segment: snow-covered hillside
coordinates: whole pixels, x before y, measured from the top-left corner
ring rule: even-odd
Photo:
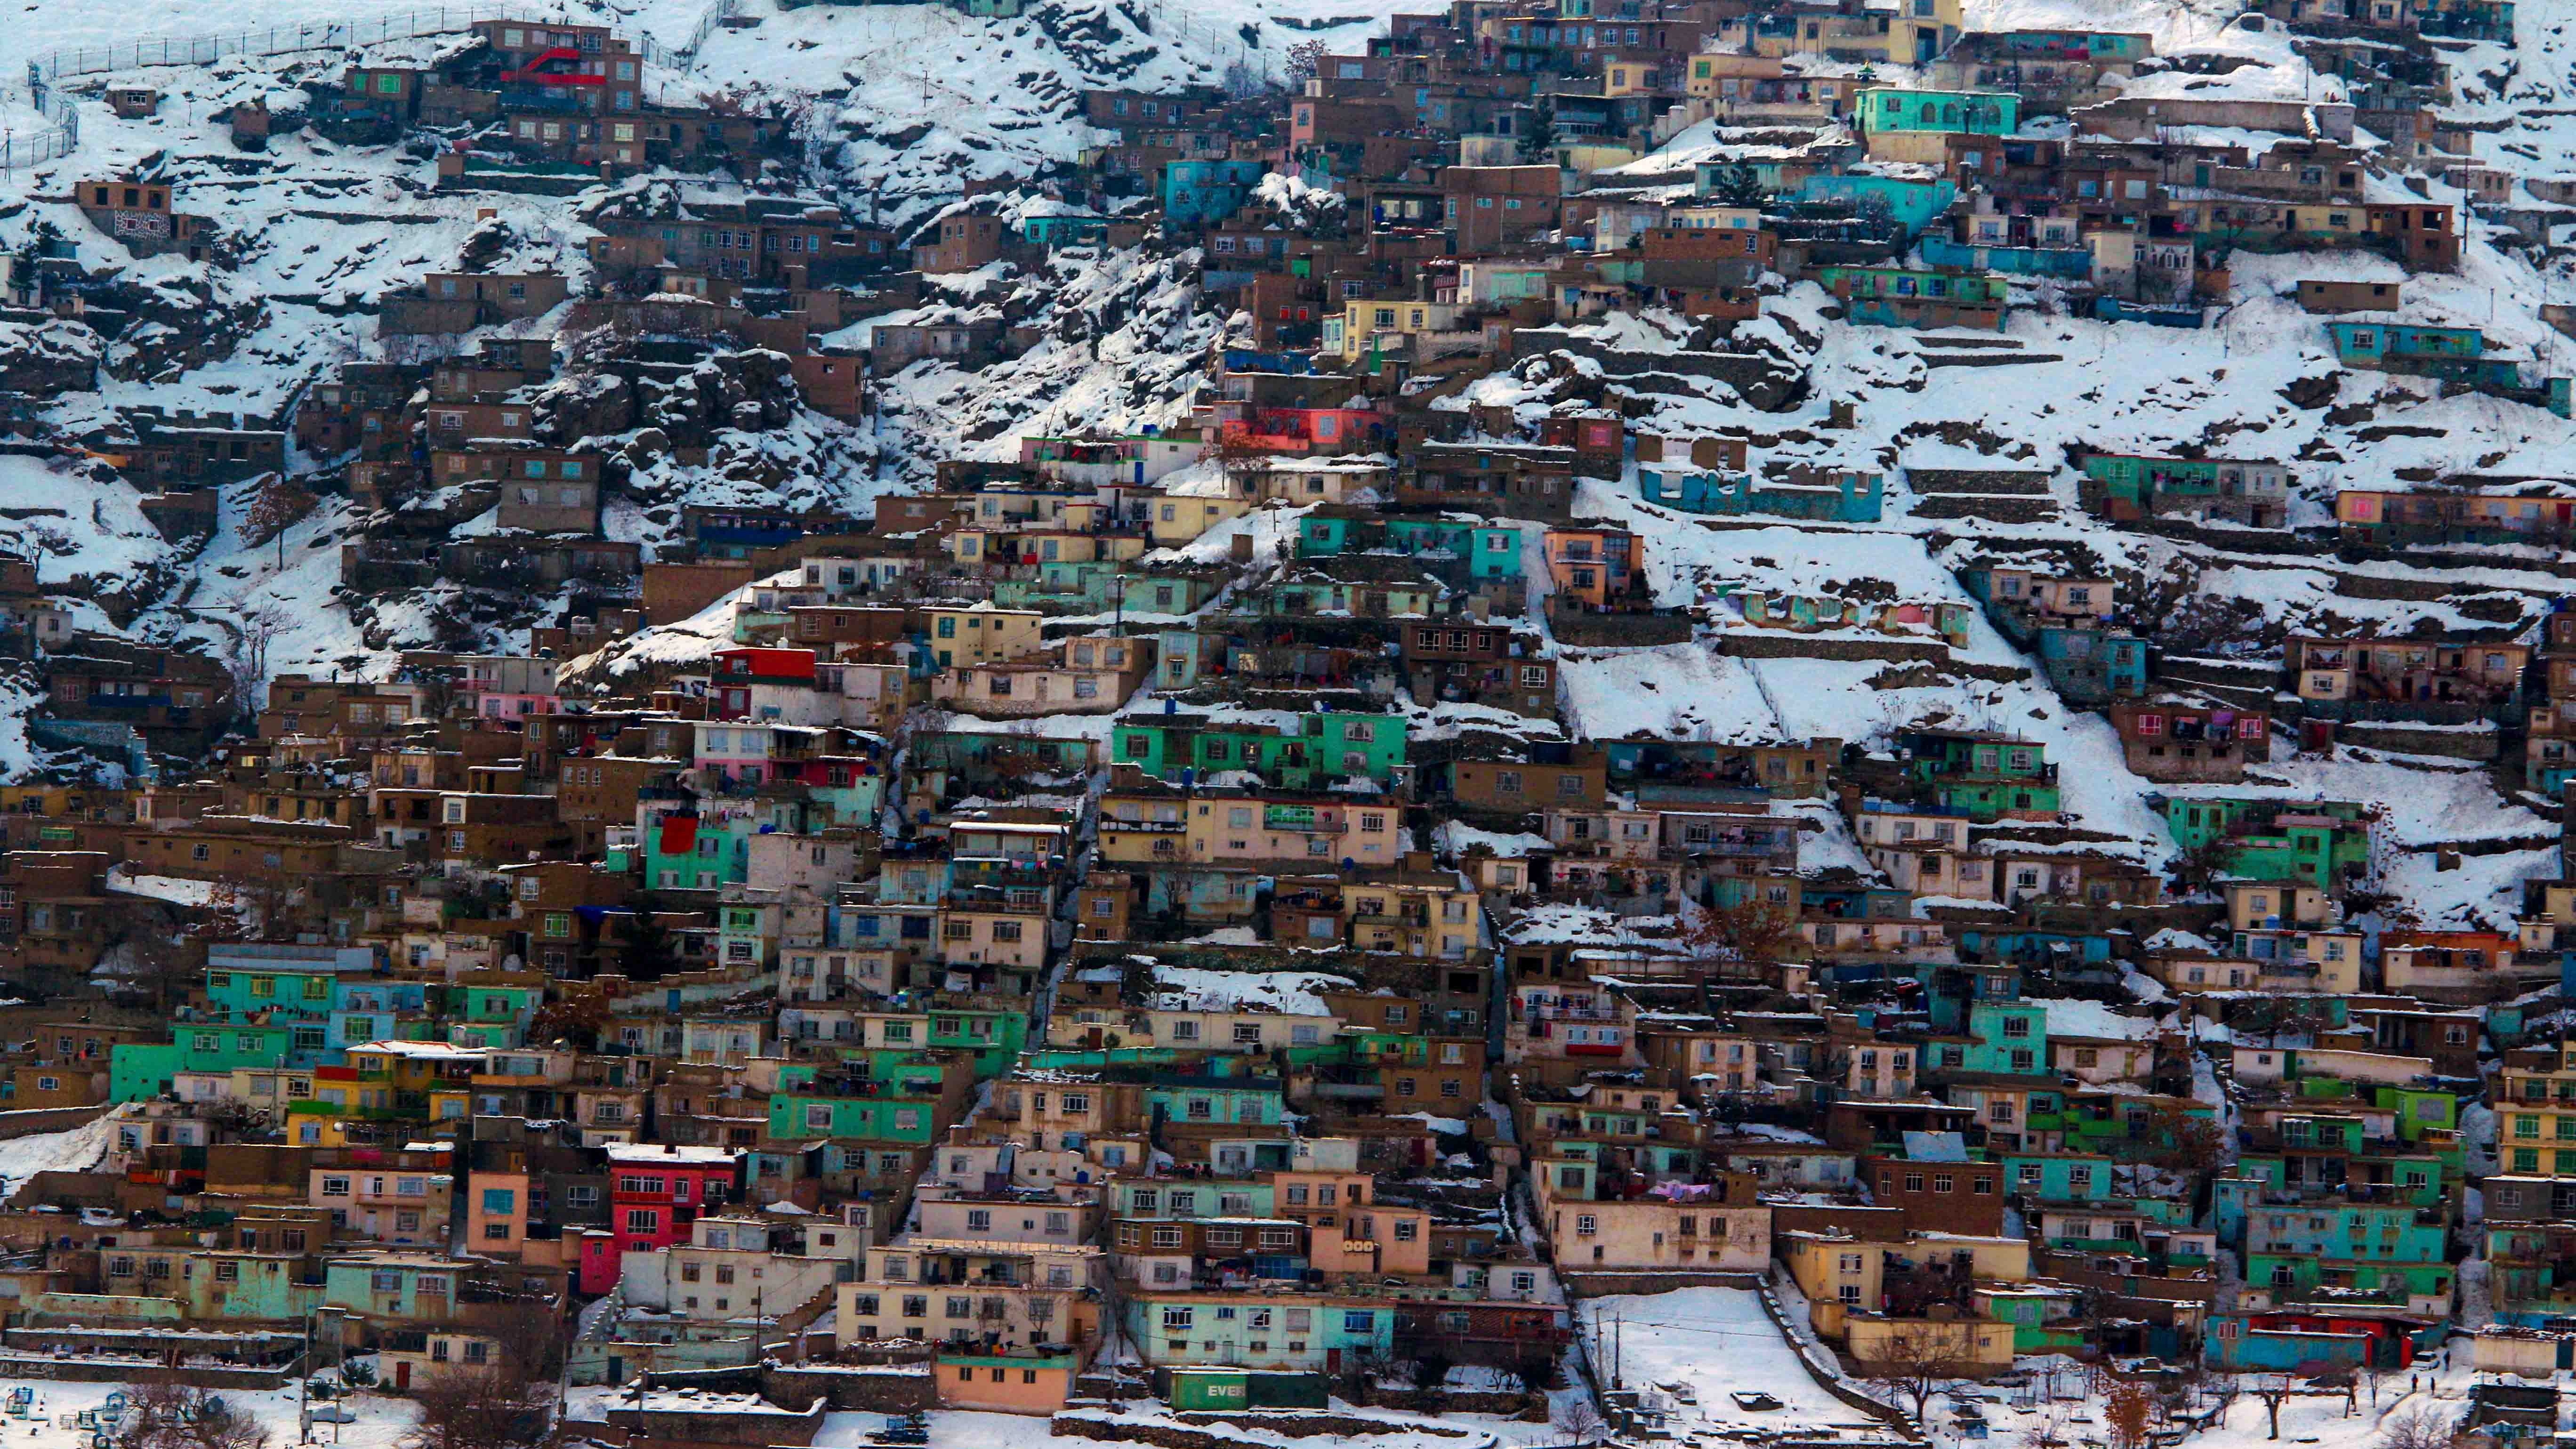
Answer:
[[[1646,536],[1659,599],[1697,607],[1741,590],[1963,604],[1960,571],[1986,560],[2052,557],[2108,571],[2173,647],[2241,655],[2300,631],[2528,628],[2565,589],[2550,560],[2510,548],[2429,563],[2341,559],[2315,545],[2337,489],[2456,475],[2556,476],[2576,445],[2576,426],[2532,406],[2336,366],[2323,331],[2290,297],[2303,278],[2385,279],[2393,265],[2372,254],[2237,254],[2228,304],[2202,332],[2104,324],[2025,305],[1983,356],[1944,335],[1850,325],[1812,283],[1782,288],[1729,342],[1804,378],[1792,395],[1752,399],[1721,382],[1638,389],[1614,374],[1538,360],[1500,368],[1443,406],[1509,406],[1525,424],[1556,411],[1613,404],[1639,429],[1749,437],[1755,469],[1813,462],[1884,471],[1888,514],[1881,524],[1724,527],[1650,507],[1628,487],[1587,486],[1581,508]],[[589,278],[590,219],[622,192],[739,199],[735,181],[664,176],[570,199],[435,189],[426,153],[284,135],[259,154],[239,152],[216,117],[246,98],[288,110],[356,57],[428,59],[453,40],[433,37],[87,75],[152,83],[167,95],[155,116],[120,121],[86,93],[77,152],[7,178],[0,242],[50,222],[94,272],[119,271],[141,320],[103,350],[98,388],[43,403],[44,420],[69,436],[97,432],[133,404],[273,414],[340,363],[385,356],[373,313],[380,294],[461,264]],[[939,5],[799,6],[743,0],[723,26],[701,0],[545,10],[652,39],[651,94],[781,107],[806,144],[759,184],[797,185],[908,230],[981,185],[1066,165],[1106,138],[1080,117],[1086,87],[1258,86],[1284,73],[1289,47],[1311,40],[1354,51],[1387,17],[1344,0],[1040,0],[1015,17],[976,17]],[[1010,458],[1026,431],[1127,430],[1186,421],[1211,351],[1243,329],[1203,294],[1194,250],[1082,251],[931,279],[917,305],[872,315],[827,341],[863,347],[876,327],[935,322],[1000,323],[1021,338],[1003,362],[923,361],[876,381],[879,410],[855,426],[809,412],[754,429],[715,420],[704,449],[655,447],[643,427],[591,441],[632,464],[605,515],[610,538],[657,546],[687,504],[827,506],[862,514],[880,493],[924,486],[941,460]],[[0,533],[35,554],[83,626],[219,648],[255,615],[282,617],[271,668],[380,672],[400,650],[438,643],[512,650],[550,599],[498,613],[443,584],[361,601],[340,591],[340,552],[385,521],[328,496],[276,536],[252,525],[248,490],[227,490],[211,537],[182,549],[163,542],[114,470],[11,459],[0,476],[11,503]],[[1667,657],[1566,652],[1563,684],[1577,734],[1869,739],[1896,724],[1937,719],[2023,731],[2051,745],[2078,821],[2142,860],[2164,861],[2172,847],[2103,721],[2060,702],[2027,657],[1978,618],[1932,663],[1735,656],[1712,644],[1676,645]],[[2455,762],[2374,759],[2334,774],[2278,768],[2279,789],[2370,793],[2397,803],[2391,877],[2408,882],[2428,919],[2505,919],[2520,878],[2546,869],[2542,817]],[[2146,31],[2177,62],[2128,83],[2138,93],[2329,96],[2279,27],[2247,22],[2227,0],[1975,0],[1970,28],[2073,25]],[[2079,508],[2071,456],[2087,449],[2295,459],[2294,531],[2108,528]],[[296,0],[254,7],[36,0],[0,45],[0,76],[66,47],[118,45],[144,35],[358,24],[410,11],[368,0]],[[2455,54],[2459,120],[2495,125],[2502,153],[2537,176],[2561,165],[2556,99],[2576,0],[2525,0],[2518,49],[2469,45]],[[2473,231],[2461,272],[2407,280],[2409,315],[2479,325],[2493,346],[2558,372],[2566,343],[2539,308],[2576,290],[2551,262]],[[75,181],[149,165],[226,238],[219,265],[133,260],[67,203]],[[699,659],[731,635],[731,602],[621,647],[608,665]],[[2033,472],[2043,490],[2010,510],[1964,506],[1922,480],[1979,468]],[[1637,354],[1709,346],[1687,318],[1604,318],[1599,344]],[[1244,534],[1266,558],[1283,534],[1275,513],[1225,525],[1180,554],[1215,562]],[[2492,848],[2466,870],[2409,874],[2440,845],[2473,840]],[[1425,714],[1430,729],[1474,722],[1452,709]],[[1037,197],[1004,189],[989,204],[1008,211]],[[0,97],[40,124],[22,86]],[[560,316],[503,328],[545,335]]]

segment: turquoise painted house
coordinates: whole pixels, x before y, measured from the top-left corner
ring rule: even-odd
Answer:
[[[1862,523],[1881,521],[1883,507],[1883,478],[1879,473],[1853,470],[1821,470],[1795,480],[1762,479],[1748,473],[1648,465],[1639,469],[1640,495],[1644,501],[1686,512],[1723,516],[1768,515],[1819,521]]]
[[[1967,244],[1937,235],[1923,237],[1919,244],[1920,259],[1928,266],[1986,270],[2014,275],[2047,276],[2074,279],[2090,277],[2094,258],[2090,248]]]
[[[324,1265],[323,1306],[341,1308],[379,1324],[393,1319],[416,1326],[442,1324],[456,1317],[461,1295],[458,1291],[467,1263],[424,1254],[370,1253],[331,1260]]]
[[[244,1067],[288,1067],[298,1029],[322,1033],[319,1023],[300,1028],[292,1023],[180,1023],[174,1029],[170,1046],[126,1044],[112,1048],[110,1060],[111,1095],[119,1102],[145,1100],[169,1091],[175,1072],[227,1072]]]
[[[2010,92],[1973,92],[1867,88],[1854,95],[1854,116],[1864,133],[1919,132],[2005,136],[2019,130],[2021,97]]]
[[[1880,203],[1903,229],[1905,238],[1910,241],[1934,220],[1946,214],[1958,196],[1956,185],[1947,179],[1919,181],[1865,173],[1846,174],[1816,174],[1803,179],[1790,199],[1806,203],[1825,202]]]
[[[1301,521],[1293,549],[1299,558],[1329,558],[1351,553],[1384,551],[1413,556],[1443,552],[1465,562],[1472,579],[1517,578],[1521,573],[1521,532],[1516,526],[1453,518],[1387,517],[1357,508],[1316,509]]]
[[[1202,226],[1223,220],[1237,211],[1268,169],[1266,162],[1225,160],[1175,160],[1165,166],[1163,197],[1165,222],[1170,226]]]
[[[1230,1180],[1193,1182],[1165,1179],[1112,1178],[1109,1183],[1112,1217],[1182,1219],[1209,1217],[1272,1217],[1275,1205],[1275,1186],[1268,1182]]]
[[[1515,579],[1521,577],[1522,533],[1518,527],[1451,519],[1389,518],[1385,525],[1388,546],[1409,555],[1443,550],[1466,561],[1471,579]]]
[[[1969,1006],[1967,1028],[1968,1043],[1947,1046],[1946,1065],[1973,1073],[2004,1075],[2046,1075],[2049,1069],[2047,1011],[2040,1002],[2016,1001],[1976,1001]]]
[[[2339,360],[2347,366],[2434,377],[2481,386],[2520,386],[2520,366],[2513,360],[2486,356],[2487,343],[2480,328],[2397,323],[2377,320],[2335,320],[2327,323]]]
[[[1022,236],[1030,243],[1051,248],[1095,245],[1105,239],[1109,223],[1107,218],[1091,214],[1058,214],[1024,217],[1021,223]]]
[[[1146,1086],[1146,1104],[1156,1123],[1168,1122],[1273,1126],[1285,1121],[1285,1105],[1280,1082],[1275,1078],[1184,1074],[1159,1075]]]
[[[2113,1161],[2107,1156],[2089,1155],[2005,1153],[2000,1157],[2010,1191],[2046,1202],[2079,1203],[2107,1203],[2112,1197]]]
[[[1137,1292],[1128,1300],[1125,1326],[1129,1340],[1150,1366],[1220,1363],[1330,1373],[1392,1353],[1397,1314],[1392,1302],[1327,1297],[1267,1300],[1243,1295]]]
[[[1974,272],[1936,271],[1888,265],[1864,266],[1829,265],[1816,270],[1816,282],[1844,302],[1847,319],[1857,325],[1939,328],[1957,326],[2000,331],[2011,293],[2007,277]]]
[[[936,1098],[906,1099],[889,1096],[847,1098],[780,1092],[770,1098],[769,1137],[781,1141],[819,1138],[926,1145],[933,1141],[939,1128]]]

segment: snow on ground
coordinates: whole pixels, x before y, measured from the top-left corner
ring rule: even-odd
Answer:
[[[1907,678],[1897,667],[1875,662],[1791,658],[1748,661],[1782,709],[1784,726],[1792,738],[1868,739],[1875,730],[1943,720],[1954,726],[1993,729],[2046,744],[2049,761],[2057,767],[2064,808],[2085,827],[2135,842],[2150,864],[2171,855],[2172,846],[2161,820],[2143,802],[2148,785],[2127,771],[2118,738],[2101,716],[2071,713],[2042,682],[1960,684],[1936,678],[1890,685],[1889,678]]]
[[[1791,815],[1816,828],[1803,830],[1798,842],[1798,864],[1801,871],[1808,874],[1835,869],[1846,869],[1864,877],[1874,875],[1877,868],[1867,860],[1840,809],[1831,801],[1823,799],[1774,800],[1771,813]]]
[[[2488,133],[2479,140],[2481,159],[2540,176],[2563,175],[2576,167],[2576,126],[2567,109],[2576,62],[2576,0],[2521,0],[2514,8],[2514,46],[2480,42],[2449,58],[2458,102],[2444,112],[2446,119],[2471,124]]]
[[[1153,1003],[1161,1010],[1222,1010],[1249,1005],[1295,1015],[1323,1016],[1330,1013],[1317,991],[1353,989],[1354,983],[1350,978],[1317,972],[1283,971],[1266,972],[1211,970],[1157,964],[1153,977],[1158,990]]]
[[[217,883],[212,881],[134,873],[126,866],[120,865],[107,872],[104,885],[110,893],[144,896],[192,907],[204,907],[212,904],[217,898]]]
[[[2356,801],[2378,807],[2387,842],[2402,846],[2555,836],[2559,823],[2493,793],[2487,768],[2474,762],[2444,758],[2392,756],[2345,747],[2329,759],[2304,755],[2248,767],[2244,783],[2229,785],[2174,785],[2164,793],[2185,797],[2219,796]]]
[[[1480,829],[1455,820],[1444,820],[1433,829],[1434,844],[1444,857],[1453,860],[1480,846],[1496,857],[1513,858],[1553,851],[1553,844],[1545,836],[1528,833],[1508,834]]]
[[[2183,1439],[2194,1449],[2256,1449],[2274,1444],[2319,1449],[2367,1449],[2380,1444],[2389,1421],[2423,1407],[2457,1419],[2467,1413],[2466,1393],[2475,1376],[2463,1363],[2455,1367],[2427,1361],[2412,1371],[2384,1371],[2349,1402],[2343,1392],[2295,1393],[2282,1403],[2277,1441],[2271,1436],[2266,1406],[2252,1393],[2238,1393],[2214,1427]],[[2103,1422],[2103,1397],[2085,1395],[2086,1369],[2062,1359],[2024,1359],[2016,1366],[2033,1373],[2043,1393],[2024,1394],[2005,1389],[1961,1384],[1945,1392],[1932,1406],[1932,1441],[1946,1449],[1970,1442],[1958,1433],[1958,1408],[1973,1408],[1986,1422],[1988,1443],[2030,1443],[2043,1429],[2064,1442],[2095,1436],[2089,1431]]]
[[[1335,1416],[1379,1421],[1386,1431],[1339,1442],[1367,1444],[1372,1449],[1506,1449],[1559,1442],[1563,1435],[1546,1423],[1531,1424],[1472,1414],[1429,1415],[1354,1405],[1334,1399],[1325,1411]],[[1052,1449],[1062,1441],[1051,1436],[1047,1417],[936,1409],[929,1413],[930,1449]],[[873,1413],[828,1412],[813,1441],[813,1449],[866,1449],[870,1434],[884,1426],[885,1416]],[[1131,1402],[1112,1415],[1101,1409],[1075,1409],[1084,1416],[1107,1416],[1112,1423],[1198,1430],[1151,1405]],[[1226,1425],[1224,1435],[1258,1449],[1298,1449],[1318,1442],[1258,1426]],[[1274,1411],[1292,1417],[1298,1410]]]
[[[1705,642],[1689,642],[1651,649],[1592,652],[1568,649],[1559,656],[1558,669],[1569,724],[1580,737],[1598,740],[1657,738],[1741,744],[1778,742],[1782,737],[1780,720],[1764,697],[1762,685],[1741,659],[1716,654]]]
[[[40,582],[51,586],[86,577],[113,584],[163,567],[172,551],[140,509],[137,490],[105,468],[10,454],[0,456],[0,499],[5,499],[9,514],[0,523],[0,545],[36,561]]]
[[[27,1420],[8,1420],[7,1441],[11,1449],[89,1449],[94,1429],[69,1427],[73,1415],[102,1407],[111,1393],[131,1391],[131,1385],[35,1379],[35,1414]],[[317,1424],[314,1432],[319,1444],[344,1449],[394,1449],[419,1420],[419,1406],[409,1398],[360,1392],[341,1401],[350,1412],[349,1422]],[[223,1389],[218,1392],[227,1408],[250,1415],[266,1430],[270,1446],[293,1446],[299,1439],[298,1390],[292,1386],[276,1390]]]
[[[2496,793],[2489,769],[2473,762],[2435,757],[2394,756],[2346,747],[2329,759],[2305,755],[2250,767],[2241,785],[2169,785],[2164,793],[2182,797],[2240,796],[2358,802],[2377,808],[2374,846],[2382,891],[2393,896],[2425,926],[2472,925],[2509,930],[2520,913],[2522,881],[2558,875],[2557,822]],[[2487,847],[2484,853],[2464,854],[2457,869],[2441,870],[2436,847],[2461,844]]]
[[[1719,1430],[1813,1431],[1830,1426],[1878,1426],[1816,1384],[1761,1305],[1754,1289],[1700,1287],[1653,1295],[1616,1295],[1582,1300],[1576,1310],[1600,1360],[1608,1355],[1613,1336],[1618,1344],[1618,1375],[1631,1386],[1684,1384],[1694,1391],[1697,1418]],[[1781,1409],[1756,1411],[1740,1408],[1729,1396],[1736,1392],[1764,1392],[1781,1401]]]
[[[113,1141],[117,1111],[109,1109],[90,1122],[69,1130],[36,1134],[0,1141],[0,1199],[4,1199],[31,1176],[48,1171],[86,1171],[97,1166]]]
[[[2044,999],[2048,1038],[2071,1037],[2110,1040],[2144,1040],[2153,1038],[2158,1032],[2158,1024],[2151,1018],[2123,1015],[2098,1002],[2071,998]]]

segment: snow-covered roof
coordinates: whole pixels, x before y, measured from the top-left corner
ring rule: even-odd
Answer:
[[[1316,992],[1354,988],[1351,978],[1319,972],[1297,971],[1223,971],[1157,964],[1153,971],[1156,990],[1147,1003],[1155,1009],[1196,1011],[1267,1010],[1293,1015],[1329,1017],[1332,1013]]]

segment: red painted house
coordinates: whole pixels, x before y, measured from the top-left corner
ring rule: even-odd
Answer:
[[[712,681],[711,719],[736,720],[752,719],[754,685],[763,683],[812,685],[816,676],[816,653],[811,649],[746,647],[716,651]]]
[[[688,1241],[694,1220],[701,1212],[723,1205],[735,1195],[739,1152],[720,1148],[663,1144],[620,1144],[608,1148],[611,1183],[611,1226],[618,1256],[633,1252],[647,1252]]]
[[[1247,403],[1219,403],[1220,441],[1226,445],[1251,445],[1273,453],[1331,455],[1372,452],[1392,448],[1395,438],[1392,416],[1367,408],[1258,407]]]

